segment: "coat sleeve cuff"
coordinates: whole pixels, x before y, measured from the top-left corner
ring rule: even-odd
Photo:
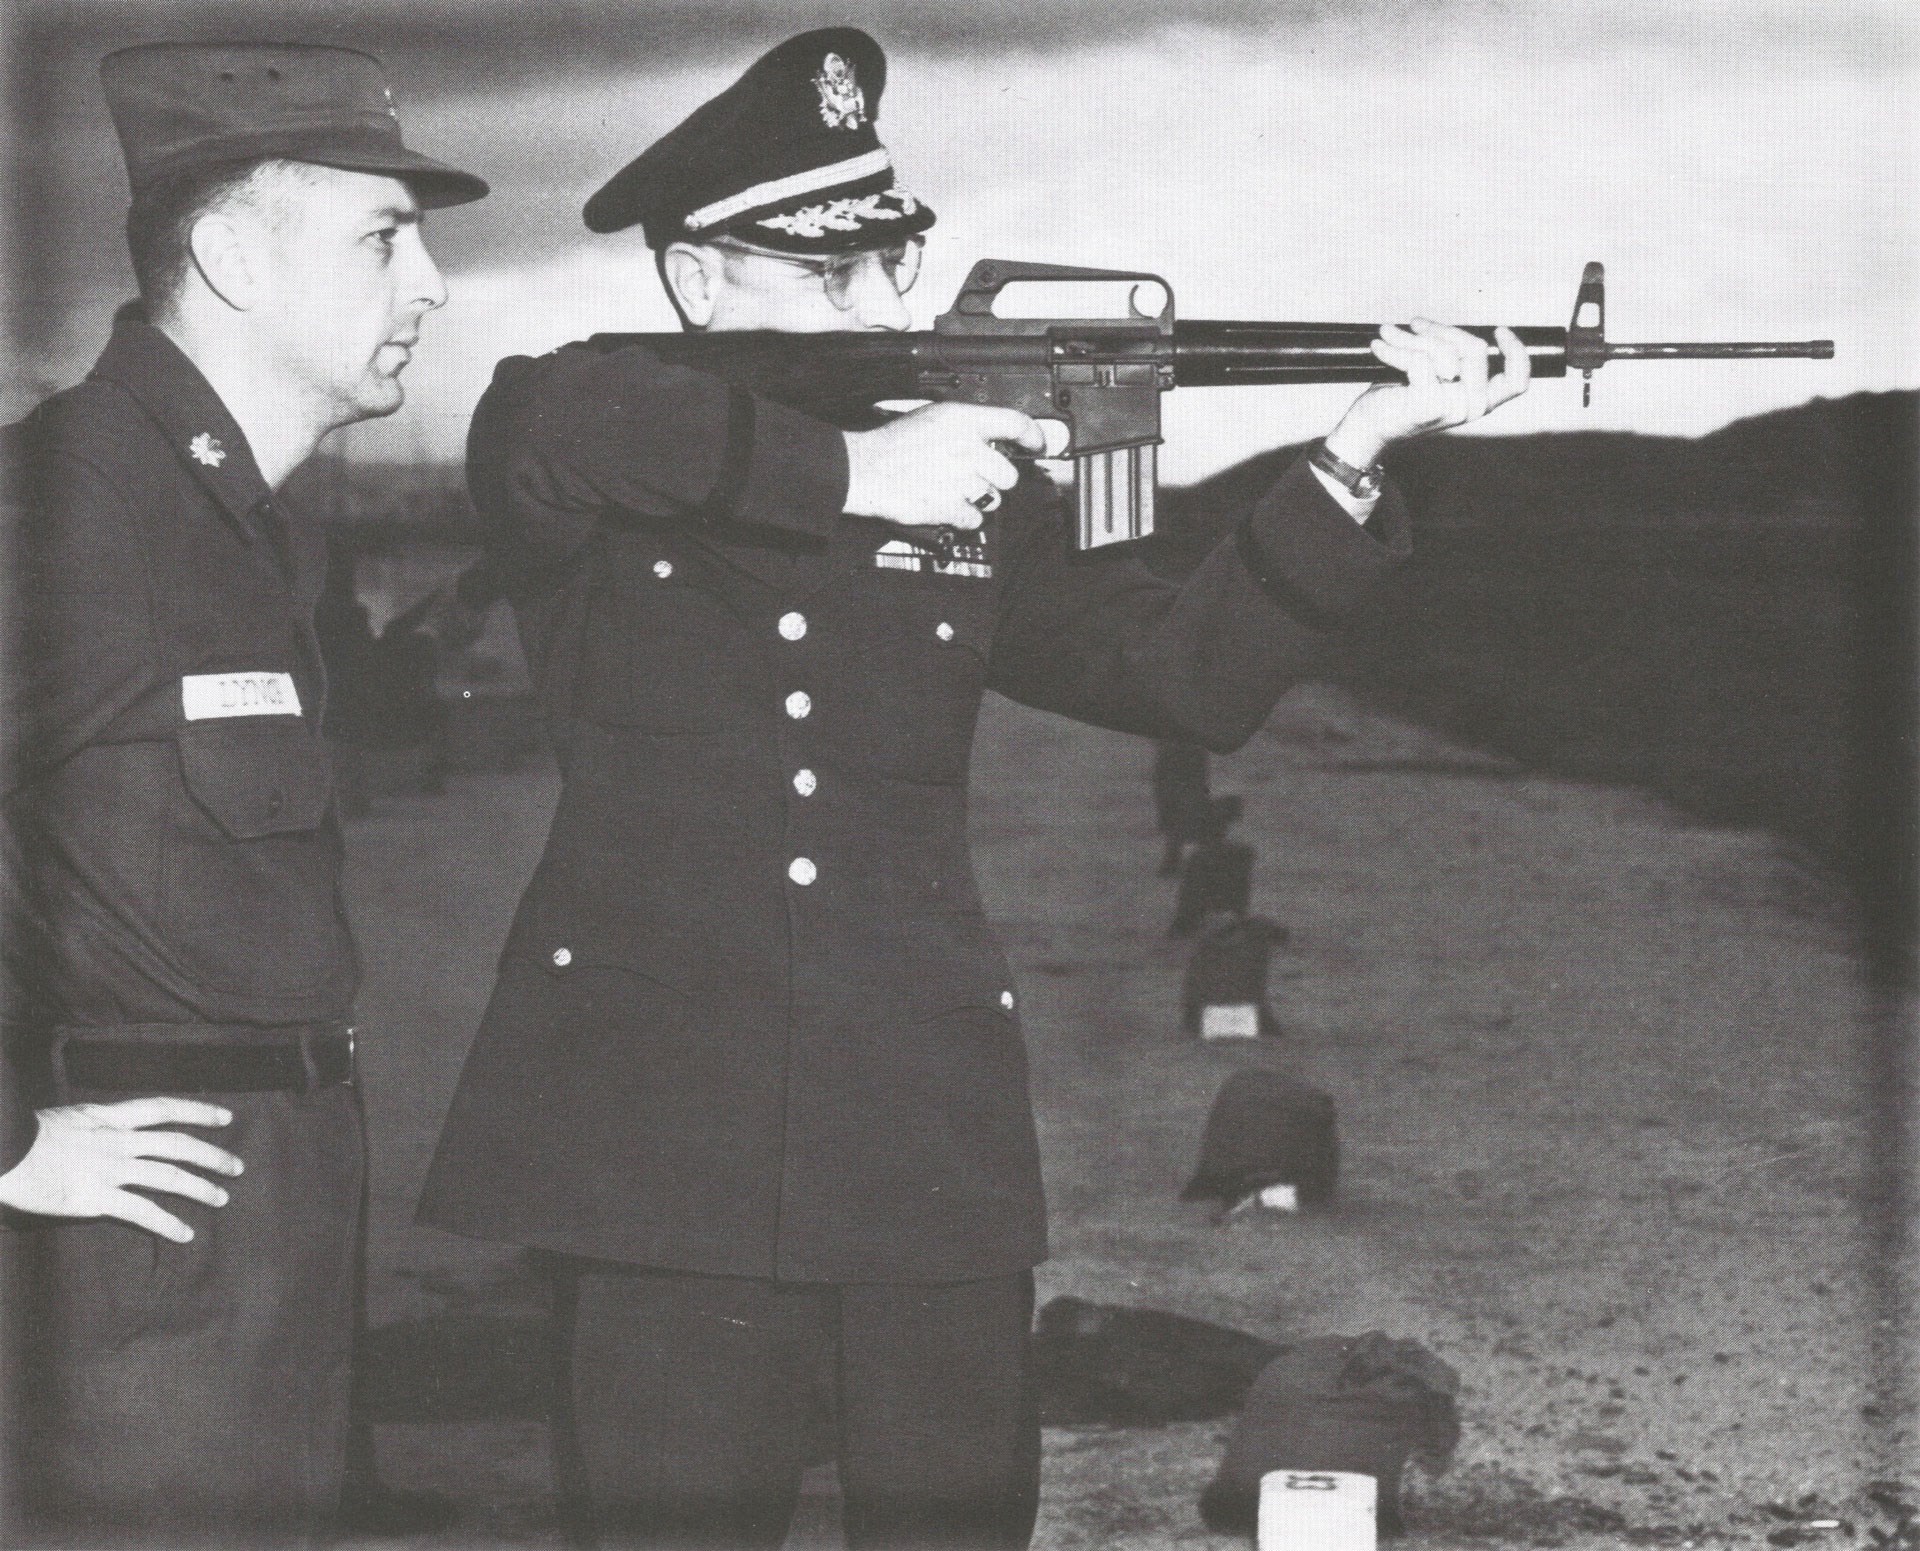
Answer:
[[[1403,499],[1391,481],[1384,487],[1376,507],[1364,525],[1356,521],[1322,486],[1303,456],[1292,465],[1241,524],[1236,537],[1242,559],[1270,597],[1315,628],[1326,629],[1340,622],[1365,598],[1380,575],[1404,561],[1411,552],[1410,524]]]
[[[0,1100],[0,1174],[11,1171],[26,1155],[37,1138],[38,1120],[33,1107],[9,1074],[3,1096]]]
[[[826,539],[846,505],[848,466],[845,438],[839,429],[767,399],[736,394],[736,407],[742,398],[750,407],[751,428],[742,437],[740,413],[732,417],[728,463],[738,491],[727,504],[737,521]]]

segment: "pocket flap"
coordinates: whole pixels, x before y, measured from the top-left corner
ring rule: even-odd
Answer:
[[[179,733],[178,744],[185,784],[196,802],[233,838],[246,839],[316,828],[325,816],[330,790],[330,758],[325,745],[303,721],[260,717],[243,721],[214,721],[187,726]]]
[[[1005,956],[984,919],[966,914],[921,918],[907,923],[908,957],[903,988],[907,1003],[918,1016],[930,1018],[961,1010],[984,1009],[1011,1020],[1016,1006],[1013,979]]]

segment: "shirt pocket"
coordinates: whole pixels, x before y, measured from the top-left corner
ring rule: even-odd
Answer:
[[[331,764],[324,744],[302,719],[250,718],[184,727],[176,737],[184,797],[172,816],[163,867],[163,921],[169,945],[190,975],[209,989],[247,995],[295,995],[319,989],[342,958],[344,930],[337,898],[341,847],[328,818]]]

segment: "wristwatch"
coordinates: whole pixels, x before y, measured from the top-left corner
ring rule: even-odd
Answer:
[[[1385,472],[1383,465],[1376,463],[1364,469],[1358,468],[1339,458],[1328,449],[1326,442],[1322,440],[1315,445],[1309,455],[1309,462],[1331,478],[1357,500],[1371,500],[1379,495],[1384,484]]]

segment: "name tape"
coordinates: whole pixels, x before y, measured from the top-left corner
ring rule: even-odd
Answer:
[[[181,682],[183,711],[187,721],[224,718],[278,715],[300,716],[302,710],[292,675],[282,672],[243,672],[226,674],[185,675]]]

